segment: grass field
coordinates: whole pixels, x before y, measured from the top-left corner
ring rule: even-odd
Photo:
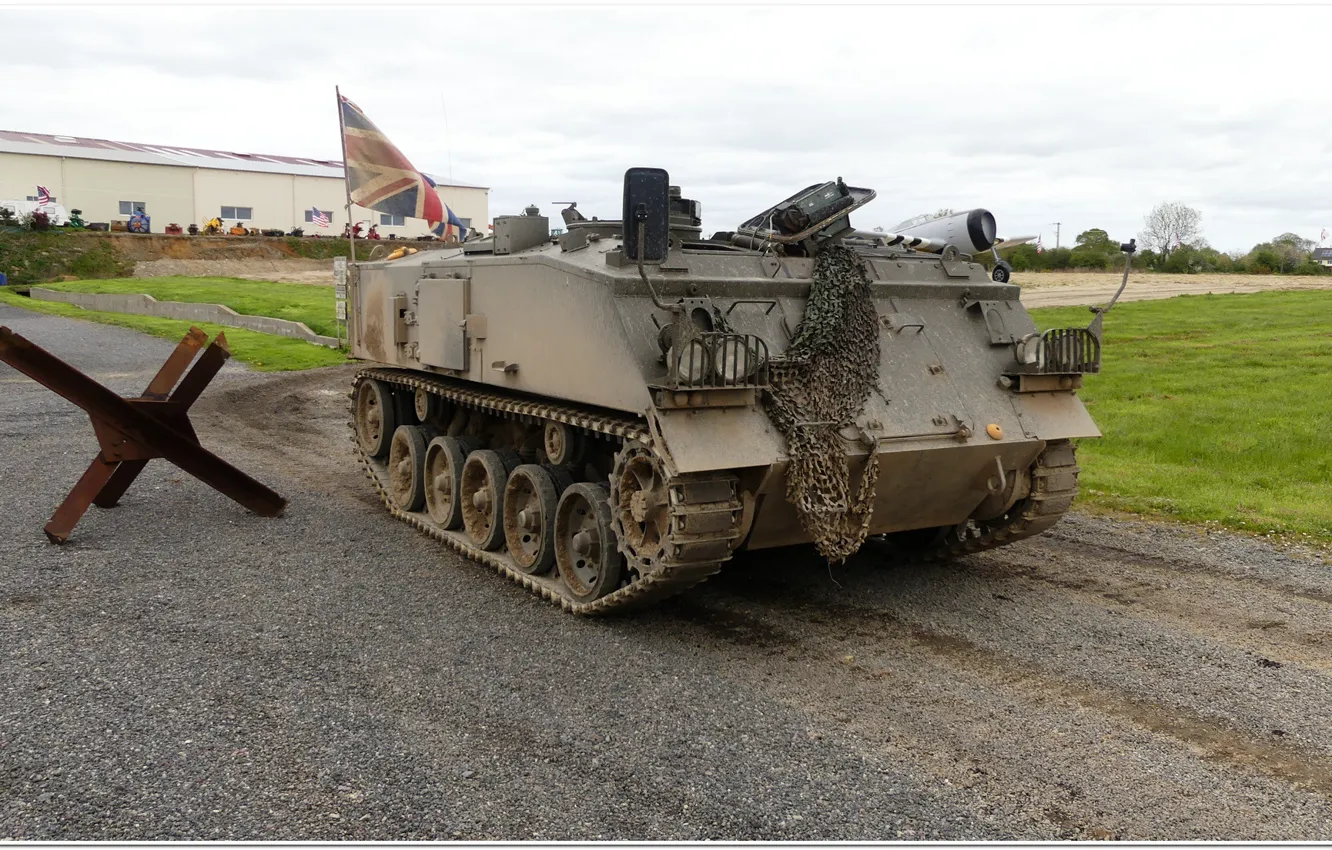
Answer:
[[[1120,303],[1107,318],[1103,372],[1087,378],[1081,395],[1106,437],[1082,443],[1082,506],[1151,515],[1332,544],[1332,291],[1296,291],[1216,296],[1183,296],[1160,301]],[[146,292],[160,299],[220,303],[242,312],[303,321],[318,333],[334,334],[332,287],[207,278],[153,278],[59,283],[51,287],[89,292]],[[261,370],[294,370],[345,362],[343,354],[304,342],[235,329],[225,329],[235,357]],[[0,303],[125,326],[175,340],[189,327],[189,322],[85,311],[69,305],[34,301],[0,290]],[[1033,309],[1040,327],[1085,325],[1089,318],[1085,307]]]
[[[1081,396],[1106,437],[1082,442],[1079,451],[1082,468],[1080,505],[1168,517],[1329,544],[1332,535],[1332,292],[1313,291],[1211,296],[1187,296],[1161,301],[1120,304],[1107,316],[1103,373],[1087,377]],[[1084,307],[1032,310],[1039,326],[1085,325],[1089,317]]]
[[[37,301],[0,287],[0,303],[40,312],[126,327],[177,342],[193,324],[206,331],[210,338],[223,331],[234,358],[260,371],[292,371],[346,363],[347,359],[342,352],[299,340],[211,324],[133,315],[91,311],[59,302]]]
[[[319,335],[337,336],[333,287],[224,278],[194,277],[157,277],[74,281],[40,284],[45,289],[101,294],[147,294],[161,301],[221,304],[243,314],[269,317],[303,322]]]

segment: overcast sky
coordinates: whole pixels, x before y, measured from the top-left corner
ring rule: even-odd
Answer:
[[[665,167],[684,194],[702,201],[705,233],[730,228],[806,185],[834,178],[877,190],[879,198],[853,218],[858,228],[883,227],[937,208],[985,207],[995,213],[1001,236],[1039,234],[1052,247],[1059,220],[1065,245],[1086,228],[1101,227],[1121,241],[1137,234],[1152,205],[1179,200],[1202,211],[1204,238],[1222,250],[1244,250],[1287,230],[1315,239],[1332,223],[1332,132],[1325,34],[1332,30],[1329,7],[783,6],[778,2],[743,7],[594,5],[559,7],[272,7],[219,4],[210,10],[163,7],[0,9],[5,84],[0,89],[0,129],[321,158],[340,158],[334,84],[361,107],[420,169],[491,187],[491,216],[535,203],[558,221],[552,200],[576,200],[585,214],[617,218],[623,171],[633,165]]]

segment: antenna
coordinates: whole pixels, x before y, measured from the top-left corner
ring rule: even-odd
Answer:
[[[446,150],[449,179],[453,178],[451,159],[451,133],[449,129],[445,100],[443,91],[441,89],[440,96],[441,109],[445,126],[446,138]]]

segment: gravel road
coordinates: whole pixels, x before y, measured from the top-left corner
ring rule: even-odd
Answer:
[[[1321,557],[1233,536],[1075,515],[1039,539],[939,567],[902,567],[865,554],[831,571],[805,549],[740,557],[714,580],[649,612],[607,621],[574,619],[384,515],[352,458],[345,422],[349,367],[272,377],[229,366],[194,408],[203,442],[291,499],[283,519],[259,519],[164,462],[155,460],[114,511],[91,510],[63,548],[47,544],[40,528],[91,457],[95,443],[83,413],[0,365],[0,533],[8,544],[0,554],[0,838],[83,840],[224,839],[1058,839],[1327,839],[1332,837],[1332,668],[1331,575]],[[126,394],[140,391],[171,346],[129,331],[1,308],[0,320]]]

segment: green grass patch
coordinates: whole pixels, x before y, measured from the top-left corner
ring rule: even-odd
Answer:
[[[349,255],[349,240],[338,237],[328,238],[288,237],[284,240],[288,252],[294,256],[310,259],[331,259],[335,257]],[[363,239],[356,239],[356,260],[367,261],[375,245],[383,244],[396,245],[398,241],[374,241]],[[412,241],[404,243],[410,246]]]
[[[343,352],[295,339],[206,323],[85,310],[76,306],[57,302],[36,301],[5,289],[0,289],[0,303],[44,313],[124,327],[177,342],[194,324],[212,336],[224,331],[233,358],[261,371],[294,371],[343,364],[348,362]]]
[[[1332,311],[1332,291],[1190,296],[1120,304],[1107,316],[1102,373],[1086,377],[1081,396],[1105,437],[1080,443],[1080,502],[1112,510],[1153,515],[1326,544],[1332,541]],[[1039,327],[1086,325],[1090,317],[1084,307],[1033,309]]]
[[[333,287],[313,284],[296,284],[213,277],[178,277],[130,278],[53,282],[41,286],[55,290],[100,294],[147,294],[161,301],[220,304],[246,315],[262,316],[303,322],[319,335],[338,336]]]

